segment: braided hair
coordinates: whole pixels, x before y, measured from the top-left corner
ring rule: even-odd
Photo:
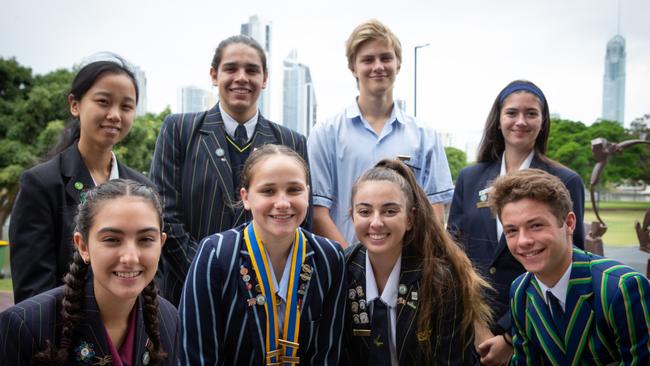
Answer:
[[[78,250],[75,250],[68,272],[64,277],[63,297],[59,305],[62,325],[60,331],[58,345],[47,339],[45,349],[33,356],[33,363],[40,365],[63,365],[68,361],[71,353],[73,336],[82,317],[81,308],[85,294],[85,287],[89,266],[83,259]],[[152,204],[158,214],[160,227],[162,228],[162,207],[158,195],[152,188],[131,180],[116,179],[109,181],[86,192],[85,199],[78,205],[78,211],[75,221],[75,232],[80,233],[83,239],[87,241],[91,226],[102,202],[126,196],[135,196],[143,198]],[[144,299],[143,311],[145,330],[153,346],[149,353],[153,365],[167,358],[167,354],[162,348],[160,337],[158,290],[153,280],[141,291]]]

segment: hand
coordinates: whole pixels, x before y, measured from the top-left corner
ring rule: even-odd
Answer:
[[[490,366],[506,365],[512,356],[513,352],[513,347],[506,343],[506,342],[502,335],[497,335],[482,342],[478,347],[478,352],[481,357],[480,361],[483,365]]]

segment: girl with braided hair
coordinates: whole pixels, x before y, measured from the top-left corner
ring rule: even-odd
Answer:
[[[472,344],[474,337],[473,323],[487,323],[490,319],[490,309],[480,295],[488,286],[473,268],[468,258],[446,232],[434,214],[432,207],[410,168],[399,160],[384,159],[360,176],[353,186],[351,196],[351,216],[357,237],[362,243],[349,248],[346,253],[347,281],[346,287],[347,309],[344,337],[344,365],[478,365],[478,359]]]
[[[79,205],[73,241],[76,248],[63,285],[21,302],[0,314],[0,365],[173,365],[177,363],[176,351],[178,332],[178,316],[174,306],[159,296],[153,280],[166,236],[162,231],[161,204],[156,192],[149,187],[133,181],[116,179],[89,190]]]

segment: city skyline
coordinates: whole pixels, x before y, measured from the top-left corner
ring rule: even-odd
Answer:
[[[618,33],[607,42],[605,61],[605,70],[603,80],[603,88],[602,117],[603,120],[615,121],[623,125],[625,121],[625,91],[626,75],[625,71],[626,59],[625,39]]]
[[[283,105],[282,124],[301,133],[306,136],[309,135],[312,126],[316,123],[317,113],[317,109],[316,96],[309,66],[303,64],[298,61],[297,50],[294,48],[284,60],[283,89]]]
[[[58,68],[70,68],[85,56],[101,50],[115,51],[146,71],[148,90],[148,110],[157,113],[169,105],[174,109],[177,89],[185,84],[213,90],[208,71],[218,41],[240,32],[240,26],[256,14],[273,23],[270,65],[271,120],[280,122],[282,111],[282,60],[293,47],[299,49],[301,62],[310,67],[318,102],[318,120],[324,120],[341,110],[357,93],[354,79],[347,67],[344,43],[354,27],[365,19],[376,18],[388,25],[402,41],[403,58],[393,97],[406,101],[406,111],[413,113],[413,46],[428,43],[432,46],[421,49],[418,56],[418,118],[441,132],[454,132],[458,144],[478,140],[491,104],[499,90],[511,80],[525,78],[537,83],[546,94],[552,112],[565,118],[590,124],[602,116],[603,80],[603,47],[616,31],[616,0],[588,0],[532,2],[496,0],[488,4],[477,0],[456,3],[405,1],[396,8],[392,2],[377,0],[372,2],[342,2],[307,4],[295,1],[282,1],[272,4],[253,0],[243,9],[224,8],[214,2],[189,0],[182,5],[165,2],[115,0],[109,8],[97,2],[23,0],[4,4],[0,20],[0,57],[11,57],[40,75]],[[650,3],[646,0],[621,1],[621,35],[626,39],[626,125],[635,118],[650,112],[650,23],[645,18],[650,12]]]
[[[255,14],[249,17],[249,21],[246,23],[242,23],[240,28],[241,34],[249,36],[257,41],[265,51],[267,60],[267,66],[269,73],[272,69],[272,52],[272,23]],[[268,119],[271,115],[271,86],[272,78],[267,78],[267,85],[260,95],[258,102],[258,107],[262,115]]]

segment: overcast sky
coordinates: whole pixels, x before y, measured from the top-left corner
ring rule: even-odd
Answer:
[[[318,120],[331,116],[350,103],[357,92],[354,80],[346,66],[344,42],[354,27],[365,19],[376,18],[387,24],[400,38],[404,51],[402,68],[398,76],[395,97],[406,100],[409,113],[413,111],[413,46],[431,43],[418,51],[418,117],[436,129],[455,135],[454,144],[461,148],[466,141],[477,140],[492,102],[501,88],[513,79],[524,78],[536,82],[546,94],[551,111],[565,118],[590,124],[600,117],[606,42],[617,33],[617,0],[561,0],[383,1],[280,1],[122,0],[0,0],[0,57],[13,57],[37,73],[45,73],[61,67],[68,68],[94,52],[105,50],[117,52],[145,70],[148,84],[148,111],[159,112],[167,105],[176,110],[176,89],[187,84],[210,89],[209,68],[214,50],[219,41],[240,31],[240,25],[256,14],[272,22],[271,89],[271,120],[280,121],[282,113],[282,61],[293,47],[298,49],[298,60],[311,68],[318,105]],[[622,0],[620,32],[626,40],[627,54],[625,124],[650,111],[650,0]]]

